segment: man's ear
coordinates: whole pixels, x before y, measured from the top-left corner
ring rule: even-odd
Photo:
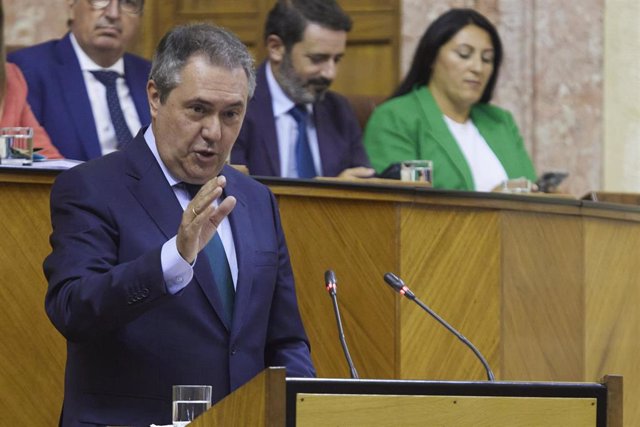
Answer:
[[[155,84],[155,80],[149,79],[147,83],[147,94],[151,117],[155,119],[157,116],[159,108],[161,103],[160,99],[160,95]]]
[[[266,42],[267,51],[269,59],[272,63],[279,64],[284,57],[286,49],[284,44],[282,40],[279,36],[271,34],[267,37]]]

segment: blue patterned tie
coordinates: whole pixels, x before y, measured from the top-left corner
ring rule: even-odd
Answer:
[[[118,143],[118,148],[120,148],[132,139],[132,135],[129,129],[122,111],[117,92],[116,82],[120,74],[114,71],[91,71],[95,78],[103,84],[106,88],[106,94],[107,102],[112,123],[115,130],[116,136]]]
[[[298,134],[296,142],[295,151],[296,164],[299,178],[312,178],[317,176],[308,139],[307,130],[308,111],[304,105],[297,104],[288,112],[295,120],[298,127]]]
[[[232,277],[225,250],[221,239],[217,231],[203,250],[209,261],[217,288],[224,308],[227,322],[231,324],[232,317],[234,306],[235,291]],[[184,184],[192,199],[197,193],[202,186],[192,184],[184,183]]]

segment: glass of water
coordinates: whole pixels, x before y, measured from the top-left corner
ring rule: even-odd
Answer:
[[[174,385],[172,394],[173,398],[173,404],[172,421],[174,427],[179,427],[186,426],[198,416],[207,411],[211,406],[211,399],[212,387],[207,385]]]
[[[401,162],[401,169],[400,173],[402,181],[433,183],[433,162],[430,160],[408,160]]]
[[[31,165],[33,158],[33,129],[30,127],[4,127],[0,129],[0,163],[14,165]]]

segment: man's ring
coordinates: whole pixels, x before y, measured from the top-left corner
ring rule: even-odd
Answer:
[[[196,211],[194,207],[192,207],[192,211],[194,215],[194,216],[198,216],[198,212]]]

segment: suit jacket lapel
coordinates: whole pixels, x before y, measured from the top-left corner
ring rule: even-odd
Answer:
[[[431,132],[436,143],[440,146],[442,150],[450,159],[459,174],[462,175],[466,185],[470,188],[474,187],[472,176],[465,157],[447,126],[444,120],[442,111],[439,108],[427,87],[422,87],[414,92],[423,111],[427,123],[427,127]],[[437,165],[434,165],[434,177],[438,175]]]
[[[148,77],[145,70],[135,66],[131,62],[131,56],[125,53],[124,58],[125,81],[128,86],[133,100],[142,126],[147,126],[150,122],[150,115],[146,89],[146,84]]]
[[[72,118],[76,131],[79,140],[83,141],[82,146],[88,159],[95,158],[101,156],[101,150],[91,106],[86,88],[84,82],[84,77],[70,40],[69,32],[58,44],[56,48],[59,64],[56,68],[57,77],[63,89],[64,98],[63,103],[68,110]],[[77,83],[82,81],[82,85]]]
[[[236,251],[236,255],[238,266],[238,277],[236,287],[235,302],[234,307],[232,337],[240,330],[244,321],[246,312],[245,309],[250,306],[249,301],[252,292],[253,274],[253,257],[254,249],[251,243],[251,236],[254,236],[253,228],[249,213],[249,204],[240,188],[238,181],[233,179],[233,173],[228,173],[230,167],[226,166],[223,173],[227,179],[227,184],[225,190],[225,194],[232,195],[238,199],[236,205],[229,216]]]
[[[167,240],[175,236],[182,218],[183,211],[177,199],[173,190],[168,184],[160,168],[148,147],[143,136],[147,128],[143,128],[131,143],[126,145],[122,150],[128,157],[128,166],[126,172],[132,179],[129,185],[129,189],[161,231]],[[221,301],[215,284],[213,275],[207,258],[204,254],[200,254],[194,267],[194,280],[204,293],[223,324],[225,316]],[[192,282],[189,286],[195,286]]]
[[[255,104],[251,108],[255,115],[255,121],[256,125],[254,131],[261,133],[260,142],[264,147],[267,154],[267,161],[271,169],[274,176],[281,176],[281,171],[279,154],[278,139],[275,124],[272,100],[266,76],[266,63],[263,63],[258,70],[256,78],[257,84],[254,96],[251,103]]]
[[[505,135],[505,123],[497,120],[493,117],[487,114],[487,111],[481,106],[476,106],[471,111],[471,117],[478,130],[489,146],[501,163],[508,177],[513,177],[517,176],[517,163],[509,160],[513,152],[513,145],[511,142],[514,138],[509,135]],[[505,144],[506,140],[510,143]]]
[[[128,158],[128,167],[126,173],[132,178],[129,185],[129,189],[168,240],[176,234],[181,220],[182,209],[172,189],[168,184],[159,166],[145,142],[144,137],[145,128],[143,128],[134,139],[131,144],[127,144],[123,149]]]
[[[340,152],[340,143],[343,137],[337,133],[333,127],[326,125],[333,121],[331,114],[323,103],[318,102],[314,104],[314,121],[316,129],[320,156],[322,167],[322,171],[317,171],[320,175],[329,176],[335,176],[342,172],[338,164],[339,156],[336,154]]]

